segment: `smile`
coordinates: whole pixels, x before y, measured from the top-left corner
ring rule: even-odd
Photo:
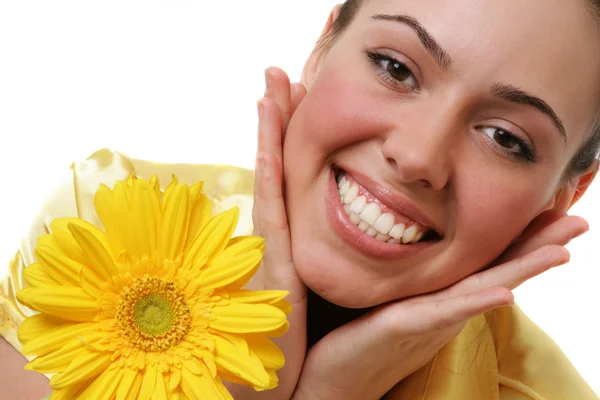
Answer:
[[[333,229],[346,243],[372,258],[396,260],[424,250],[440,242],[442,238],[440,231],[430,224],[426,216],[410,203],[394,195],[386,194],[386,190],[370,179],[356,172],[348,172],[334,166],[331,171],[326,200],[326,204],[329,220]]]
[[[340,171],[336,178],[338,185],[338,192],[345,211],[352,223],[357,226],[359,230],[379,241],[391,244],[406,244],[419,242],[430,229],[419,224],[391,210],[380,202],[374,195],[355,181],[344,172]]]

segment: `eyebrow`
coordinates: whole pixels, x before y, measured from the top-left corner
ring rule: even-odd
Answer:
[[[442,68],[448,68],[451,64],[451,58],[447,52],[439,45],[433,37],[415,18],[405,15],[397,15],[377,14],[370,17],[375,20],[395,21],[407,25],[414,30],[425,48]]]
[[[520,104],[532,106],[549,117],[557,128],[565,145],[567,142],[566,130],[562,121],[557,115],[547,102],[520,89],[511,85],[497,83],[492,86],[491,93],[495,96],[507,101]],[[377,14],[370,17],[375,20],[395,21],[406,25],[413,29],[419,38],[425,48],[442,68],[446,69],[451,65],[452,61],[448,53],[442,48],[428,31],[413,17],[406,15],[399,15]]]
[[[562,138],[564,146],[567,144],[567,137],[563,122],[561,120],[550,106],[543,100],[511,85],[497,83],[492,86],[491,93],[495,96],[507,101],[525,105],[532,106],[549,117],[557,128]]]

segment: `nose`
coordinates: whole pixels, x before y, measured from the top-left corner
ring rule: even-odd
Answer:
[[[457,135],[456,119],[445,115],[429,115],[425,119],[413,115],[412,122],[406,119],[399,121],[385,139],[381,151],[388,164],[394,171],[398,180],[405,184],[417,184],[437,190],[444,189],[448,184],[451,175],[453,154],[460,139]]]

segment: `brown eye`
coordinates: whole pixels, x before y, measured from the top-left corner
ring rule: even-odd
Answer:
[[[418,91],[419,87],[419,83],[411,69],[405,64],[389,56],[372,52],[368,52],[367,55],[385,81],[394,86],[400,85],[398,89],[407,87],[414,91]]]
[[[502,152],[519,161],[530,162],[537,162],[537,156],[534,148],[523,139],[510,131],[495,127],[488,127],[484,126],[479,129],[492,140],[495,147]]]
[[[388,61],[387,72],[395,79],[399,81],[404,81],[413,77],[412,73],[407,66],[399,62],[392,62]]]
[[[514,152],[518,152],[521,150],[522,140],[511,133],[507,131],[497,128],[491,127],[483,128],[483,131],[501,146],[505,148]]]
[[[411,88],[416,89],[418,88],[418,83],[414,75],[408,67],[404,64],[391,58],[387,58],[380,60],[381,66],[391,78]]]

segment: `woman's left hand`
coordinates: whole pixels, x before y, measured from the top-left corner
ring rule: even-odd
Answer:
[[[293,400],[379,399],[399,382],[428,363],[440,349],[458,335],[468,320],[487,311],[514,303],[511,290],[529,279],[553,267],[565,264],[569,259],[569,252],[562,246],[587,230],[587,224],[582,218],[567,216],[562,212],[551,210],[543,213],[535,219],[521,237],[521,241],[514,244],[492,266],[440,291],[387,304],[333,331],[312,347],[307,356]]]

